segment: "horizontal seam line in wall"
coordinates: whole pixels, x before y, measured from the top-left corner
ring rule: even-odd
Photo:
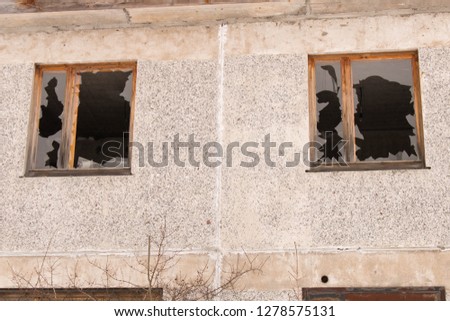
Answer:
[[[429,251],[436,252],[441,252],[450,251],[450,247],[402,247],[380,248],[349,247],[339,247],[337,248],[297,248],[297,252],[300,254],[319,254],[323,253],[325,254],[329,253],[333,254],[338,253],[352,252],[367,253],[373,253],[396,252],[425,252]],[[296,252],[295,248],[287,248],[283,249],[275,249],[244,251],[246,250],[232,250],[226,252],[232,254],[245,253],[259,254],[268,253],[277,253]]]
[[[350,253],[354,252],[361,253],[367,253],[380,254],[394,252],[445,252],[450,251],[450,247],[410,247],[406,248],[313,248],[315,249],[298,248],[296,253],[303,254],[329,254]],[[88,256],[124,256],[128,257],[141,256],[145,256],[148,252],[144,250],[140,251],[125,250],[109,251],[77,251],[63,252],[59,251],[51,252],[0,252],[0,257],[42,257],[46,256],[77,257],[85,255]],[[295,248],[287,248],[284,249],[244,250],[235,250],[223,251],[227,254],[272,254],[295,253]],[[174,250],[166,250],[164,254],[173,255],[209,255],[217,252],[215,250]]]

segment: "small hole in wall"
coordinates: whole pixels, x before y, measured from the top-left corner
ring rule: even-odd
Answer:
[[[327,283],[329,280],[328,276],[325,275],[321,277],[322,284],[323,283]]]

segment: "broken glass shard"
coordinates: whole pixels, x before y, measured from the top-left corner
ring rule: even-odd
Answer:
[[[51,72],[44,72],[42,78],[42,84],[40,108],[40,113],[37,142],[36,165],[36,169],[49,168],[58,168],[62,167],[59,155],[59,148],[61,143],[63,114],[65,97],[66,79],[66,73],[63,71],[55,71]]]
[[[316,160],[329,163],[334,160],[338,161],[343,158],[341,151],[342,146],[343,132],[341,100],[341,73],[339,61],[321,61],[316,63],[316,95],[317,101],[316,105],[317,131],[317,135],[316,139],[320,146],[316,153]]]

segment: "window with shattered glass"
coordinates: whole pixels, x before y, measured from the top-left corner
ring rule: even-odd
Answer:
[[[310,158],[312,168],[323,169],[374,169],[407,167],[416,168],[425,167],[421,112],[419,79],[417,53],[375,54],[364,54],[313,56],[309,59],[310,81],[311,133]]]
[[[86,65],[36,66],[35,103],[33,111],[33,119],[31,139],[28,161],[28,175],[53,172],[66,173],[88,173],[99,170],[121,170],[130,168],[129,147],[132,110],[134,95],[135,64],[125,63],[120,64]]]

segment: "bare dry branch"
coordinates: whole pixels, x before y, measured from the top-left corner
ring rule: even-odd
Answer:
[[[299,265],[299,257],[297,244],[294,241],[295,253],[295,265],[293,269],[293,271],[289,271],[290,276],[293,281],[293,283],[292,294],[289,294],[289,298],[292,300],[296,300],[297,301],[302,300],[302,296],[301,277]]]
[[[242,277],[250,273],[262,273],[262,268],[268,259],[259,262],[258,255],[252,258],[244,250],[244,256],[238,255],[234,264],[228,264],[223,272],[224,276],[223,281],[219,286],[214,286],[214,276],[217,271],[211,270],[207,261],[193,276],[179,274],[173,279],[169,279],[171,269],[177,265],[180,258],[179,251],[169,253],[166,249],[169,239],[175,234],[168,232],[166,220],[165,217],[156,236],[148,235],[147,240],[147,251],[145,259],[136,256],[136,263],[132,264],[125,260],[125,271],[126,275],[131,275],[136,272],[146,275],[147,285],[137,284],[123,277],[124,270],[112,267],[109,255],[105,261],[98,262],[87,257],[87,263],[101,271],[103,280],[103,286],[106,291],[114,284],[143,290],[142,300],[150,300],[161,299],[161,287],[164,291],[164,298],[171,300],[212,300],[227,290],[236,291],[235,285]],[[49,260],[48,255],[52,241],[52,238],[47,246],[45,254],[41,261],[31,274],[24,274],[10,266],[13,275],[13,279],[17,286],[35,291],[37,295],[34,297],[46,300],[58,300],[55,284],[55,277],[58,266],[58,260]],[[83,286],[94,286],[94,281],[87,283],[79,278],[77,261],[71,273],[67,272],[71,288],[76,289],[88,300],[95,300],[96,298],[86,291]],[[51,298],[48,291],[39,292],[40,288],[53,289]]]

